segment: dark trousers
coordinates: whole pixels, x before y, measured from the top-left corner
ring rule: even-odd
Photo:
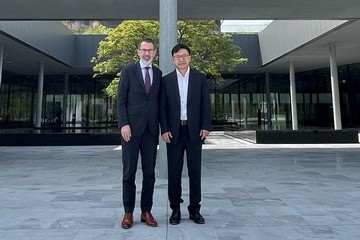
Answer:
[[[155,179],[155,170],[158,136],[152,136],[147,126],[142,136],[132,136],[129,142],[125,142],[122,138],[122,151],[123,173],[123,202],[125,213],[131,213],[134,211],[135,203],[136,191],[135,178],[137,169],[139,153],[140,152],[143,177],[141,196],[141,211],[144,212],[151,211],[153,203],[153,198]]]
[[[168,170],[168,195],[171,209],[175,209],[180,207],[180,205],[183,201],[181,197],[182,193],[182,188],[181,184],[182,172],[184,161],[184,154],[186,150],[187,165],[188,169],[190,197],[189,202],[189,212],[193,209],[200,209],[201,193],[201,162],[202,142],[199,136],[199,141],[193,142],[190,141],[188,130],[187,126],[180,126],[180,132],[179,139],[177,143],[168,143],[167,146]]]

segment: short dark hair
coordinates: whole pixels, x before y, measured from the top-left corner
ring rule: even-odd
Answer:
[[[174,46],[171,52],[172,56],[180,50],[182,49],[186,49],[188,52],[190,56],[191,54],[190,48],[185,44],[183,43],[178,43],[178,44]]]
[[[140,42],[139,40],[138,47],[139,48],[140,48],[142,43],[144,42],[148,43],[152,43],[154,46],[155,49],[156,47],[155,41],[151,38],[143,38],[143,40],[142,38]]]

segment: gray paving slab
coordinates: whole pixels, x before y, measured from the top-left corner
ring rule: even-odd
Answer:
[[[159,177],[156,180],[153,213],[160,226],[156,228],[149,228],[139,221],[139,201],[141,181],[141,170],[137,174],[137,205],[135,211],[135,223],[132,229],[124,230],[119,225],[123,212],[121,197],[121,147],[116,146],[4,147],[0,147],[0,240],[111,240],[115,239],[138,240],[185,240],[189,239],[226,240],[244,239],[249,240],[287,240],[330,239],[345,240],[360,239],[360,144],[260,145],[227,136],[221,133],[212,133],[204,145],[202,186],[203,190],[202,212],[206,220],[206,224],[198,225],[189,220],[186,208],[188,201],[188,179],[184,170],[183,189],[184,203],[182,207],[182,219],[181,224],[174,226],[168,224],[169,210],[167,200],[167,180]]]

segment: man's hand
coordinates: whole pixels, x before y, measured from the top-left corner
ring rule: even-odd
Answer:
[[[172,136],[171,132],[164,132],[166,133],[162,134],[162,137],[163,141],[167,142],[165,143],[170,143]]]
[[[123,126],[122,126],[120,131],[121,135],[126,142],[129,142],[131,137],[131,132],[130,125],[125,125]]]
[[[203,140],[209,135],[210,131],[202,129],[200,132],[200,135],[198,136],[201,136],[201,140]]]

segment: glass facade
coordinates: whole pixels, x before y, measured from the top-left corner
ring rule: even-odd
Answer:
[[[251,74],[247,75],[224,75],[224,80],[220,82],[215,82],[211,81],[211,95],[212,109],[215,125],[227,125],[236,126],[241,129],[292,129],[291,109],[290,100],[290,82],[288,74],[269,74],[268,99],[267,94],[266,78],[265,74]],[[325,68],[304,72],[296,73],[296,88],[297,110],[299,129],[334,129],[333,118],[330,72],[330,68]],[[342,128],[358,128],[360,125],[360,94],[359,90],[360,78],[360,63],[338,67],[340,100]],[[268,119],[272,121],[268,125]]]
[[[116,130],[117,118],[115,109],[117,104],[114,99],[106,97],[103,91],[111,81],[112,77],[95,79],[90,75],[70,75],[68,78],[68,94],[64,94],[65,90],[65,75],[45,75],[44,81],[41,123],[43,131],[53,131],[60,128],[61,131],[75,131],[79,132],[86,131],[108,131],[112,129]],[[36,119],[37,93],[38,76],[15,76],[5,74],[1,87],[0,102],[1,100],[0,123],[0,129],[4,132],[10,131],[31,132],[35,125]]]
[[[222,80],[209,80],[214,130],[221,129],[225,126],[235,126],[240,129],[292,129],[289,74],[269,74],[268,87],[265,74],[225,74]],[[116,100],[106,97],[103,91],[114,76],[111,76],[95,79],[90,75],[69,75],[67,84],[68,94],[64,94],[66,87],[65,75],[45,75],[42,108],[42,129],[52,131],[60,124],[62,132],[75,131],[81,132],[86,131],[116,131],[117,121]],[[297,109],[299,129],[310,129],[314,128],[333,129],[333,117],[330,72],[329,67],[305,72],[296,73],[296,89]],[[5,72],[2,82],[0,96],[0,128],[2,132],[18,130],[31,132],[35,125],[37,100],[37,76],[12,75]],[[360,124],[360,63],[337,67],[338,68],[342,128],[358,128]]]

